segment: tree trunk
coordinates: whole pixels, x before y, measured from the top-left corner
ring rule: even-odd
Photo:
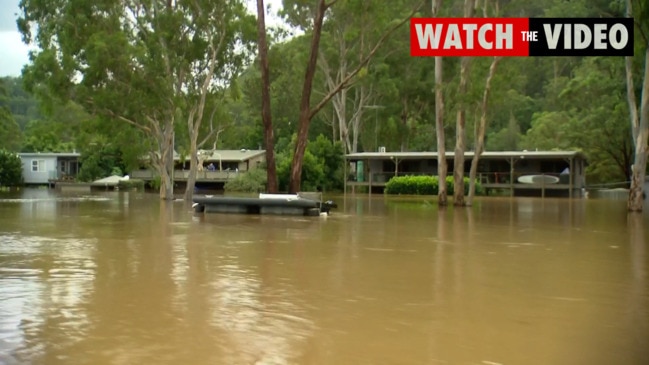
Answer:
[[[331,100],[337,113],[337,118],[339,127],[340,139],[345,146],[346,153],[352,153],[352,148],[349,136],[349,131],[347,125],[347,113],[346,109],[347,97],[347,89],[344,89]]]
[[[358,145],[364,113],[366,107],[372,93],[372,89],[368,90],[366,85],[358,85],[355,90],[354,114],[350,122],[352,134],[352,139],[351,143],[352,147],[349,153],[356,153],[358,150]],[[375,146],[375,152],[377,146]]]
[[[471,206],[475,195],[475,190],[477,170],[480,156],[484,150],[484,138],[486,130],[487,119],[488,101],[492,81],[496,71],[497,65],[501,58],[499,57],[495,57],[492,62],[490,67],[488,76],[486,80],[481,109],[482,109],[480,121],[476,133],[476,145],[473,159],[471,163],[470,174],[469,192],[466,205]]]
[[[644,203],[644,185],[646,173],[646,167],[649,154],[649,148],[648,144],[649,134],[649,47],[645,52],[645,65],[639,114],[634,93],[627,93],[628,100],[631,113],[631,119],[635,148],[635,158],[632,170],[631,181],[628,204],[628,210],[632,212],[642,212]],[[633,91],[632,71],[631,66],[631,58],[627,57],[626,67],[627,81],[627,88]]]
[[[159,189],[160,198],[164,200],[173,200],[173,183],[172,179],[173,165],[173,146],[174,142],[173,127],[174,123],[172,118],[171,121],[166,122],[162,130],[156,128],[156,139],[158,143],[158,147],[159,157],[155,155],[152,156],[154,168],[156,169],[160,177],[160,191]]]
[[[195,185],[197,172],[198,168],[198,158],[197,137],[190,129],[190,166],[189,173],[187,179],[186,192],[185,190],[184,198],[185,202],[191,202],[193,198],[194,189]]]
[[[166,167],[158,171],[160,171],[161,182],[160,189],[159,193],[162,200],[173,200],[173,185],[171,181],[171,175]]]
[[[360,129],[363,116],[363,111],[364,105],[360,105],[358,110],[353,119],[352,124],[352,148],[350,153],[356,153],[358,150],[358,145],[360,134]],[[376,153],[376,148],[375,151]]]
[[[262,117],[264,128],[264,138],[266,154],[267,182],[267,189],[269,193],[278,193],[278,187],[274,149],[274,133],[272,125],[270,85],[268,57],[268,48],[266,39],[265,18],[265,8],[263,0],[257,0],[258,26],[258,43],[262,81]]]
[[[343,143],[346,153],[351,153],[352,149],[349,137],[346,106],[347,102],[347,88],[342,88],[340,92],[334,95],[331,99],[333,107],[333,114],[332,125],[334,132],[333,141],[339,140]],[[338,51],[339,65],[337,70],[332,69],[324,56],[320,60],[319,65],[324,75],[327,90],[334,90],[342,81],[347,74],[347,59],[348,52],[343,32],[337,32],[334,37],[338,39]],[[338,125],[338,136],[336,136],[336,125]]]
[[[447,191],[446,180],[447,170],[445,142],[444,124],[443,113],[444,109],[442,88],[443,84],[443,57],[434,57],[435,89],[435,111],[436,129],[438,160],[438,204],[441,206],[447,206]],[[432,16],[436,18],[441,8],[442,0],[432,0]]]
[[[460,80],[458,93],[460,100],[456,123],[456,141],[454,159],[454,206],[465,206],[464,195],[464,155],[466,148],[466,102],[465,100],[467,92],[468,75],[471,61],[471,57],[462,57],[461,61]]]
[[[644,184],[646,173],[647,155],[647,151],[636,151],[635,160],[631,177],[631,187],[629,192],[628,209],[631,212],[642,212],[644,203]]]
[[[302,92],[300,107],[299,123],[297,139],[292,162],[289,186],[289,193],[296,193],[300,191],[303,159],[307,144],[308,132],[311,116],[310,100],[312,89],[312,85],[316,70],[323,21],[327,5],[325,0],[319,0],[314,21],[313,32],[309,58],[306,69]]]
[[[645,62],[643,84],[641,94],[641,101],[639,111],[637,105],[633,79],[633,57],[625,57],[625,70],[627,93],[627,98],[630,114],[630,120],[635,150],[635,154],[634,165],[632,166],[631,183],[628,202],[628,210],[631,212],[642,212],[644,196],[643,191],[646,172],[646,167],[649,150],[648,144],[649,132],[649,45],[645,44]],[[626,0],[626,16],[630,18],[633,17],[631,0]]]
[[[442,57],[435,57],[435,110],[438,162],[438,177],[439,181],[438,200],[438,204],[442,206],[447,206],[447,190],[446,181],[447,169],[445,143],[444,122],[443,115],[444,109],[442,88],[443,76]]]
[[[454,158],[454,206],[465,206],[464,181],[464,155],[466,148],[466,104],[467,88],[472,57],[462,57],[460,67],[460,79],[458,93],[459,99],[459,109],[457,113],[456,126],[456,140]],[[473,16],[475,5],[473,0],[465,0],[463,17],[468,18]]]

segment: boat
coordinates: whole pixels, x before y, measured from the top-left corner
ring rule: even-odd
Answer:
[[[555,184],[559,182],[559,178],[555,176],[549,175],[526,175],[518,177],[518,183],[531,184],[537,184],[541,185],[550,184]]]
[[[321,193],[277,194],[270,194],[260,193],[258,198],[248,197],[216,196],[196,196],[193,200],[193,208],[196,213],[221,213],[244,214],[266,214],[289,215],[310,216],[329,215],[331,208],[337,208],[337,204],[330,200],[322,202]]]

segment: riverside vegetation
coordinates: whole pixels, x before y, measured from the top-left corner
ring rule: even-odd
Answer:
[[[27,43],[38,48],[21,76],[2,79],[0,90],[0,145],[10,151],[79,151],[82,155],[84,180],[112,172],[115,167],[126,173],[139,165],[138,157],[148,153],[158,174],[161,198],[170,198],[169,159],[174,148],[183,156],[194,156],[197,149],[267,149],[267,184],[271,192],[319,187],[331,189],[342,186],[342,154],[385,148],[389,151],[441,151],[452,148],[459,157],[466,150],[582,150],[589,159],[588,183],[633,182],[629,210],[643,208],[638,193],[646,167],[649,116],[648,35],[649,4],[639,0],[543,0],[431,1],[403,0],[381,3],[363,1],[285,0],[279,14],[285,24],[267,27],[264,0],[257,0],[257,14],[240,0],[224,2],[213,0],[162,2],[138,0],[128,4],[61,1],[56,4],[31,0],[21,0],[17,24]],[[616,17],[633,16],[636,20],[634,57],[480,58],[414,58],[409,56],[409,17],[432,15],[450,17]],[[454,204],[471,204],[463,189],[450,190],[444,183],[439,190],[440,203],[446,204],[446,194],[452,195]],[[329,141],[331,149],[312,148],[319,137]],[[464,181],[462,170],[455,169],[458,185]]]

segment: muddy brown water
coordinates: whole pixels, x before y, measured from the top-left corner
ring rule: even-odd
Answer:
[[[627,217],[624,201],[521,198],[483,198],[472,208],[438,210],[431,198],[386,198],[379,196],[333,197],[340,206],[330,217],[300,217],[194,214],[181,202],[161,203],[154,194],[106,193],[86,196],[57,194],[47,190],[25,190],[21,194],[0,194],[0,364],[504,364],[649,364],[649,283],[648,272],[649,213]]]

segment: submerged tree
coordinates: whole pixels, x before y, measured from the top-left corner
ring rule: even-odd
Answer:
[[[488,105],[492,82],[496,71],[497,66],[501,59],[501,57],[494,57],[489,68],[489,73],[486,80],[480,109],[481,113],[480,119],[475,129],[475,147],[474,156],[471,162],[470,173],[469,192],[466,205],[471,206],[475,195],[476,181],[477,171],[480,157],[484,150],[484,141],[487,124],[487,119]]]
[[[435,96],[435,126],[437,142],[438,162],[438,181],[442,182],[446,181],[447,171],[446,151],[445,144],[444,121],[443,81],[443,58],[437,55],[434,59]],[[438,193],[438,204],[446,207],[448,196],[446,183],[440,183]],[[442,0],[433,0],[432,5],[432,11],[434,18],[438,15],[442,4]]]
[[[278,191],[274,145],[274,134],[272,122],[270,85],[271,86],[268,55],[268,46],[266,36],[265,9],[263,0],[257,0],[258,47],[261,73],[261,98],[262,120],[264,128],[264,138],[266,153],[267,185],[267,189],[269,193],[277,193]]]
[[[626,72],[627,95],[630,113],[630,119],[635,151],[634,163],[632,168],[631,181],[628,204],[628,210],[634,212],[641,212],[643,209],[643,190],[649,153],[649,44],[649,28],[646,23],[638,23],[636,25],[639,30],[643,47],[640,48],[644,51],[644,64],[644,75],[642,84],[640,105],[638,107],[633,79],[633,57],[627,57],[625,62]],[[632,0],[627,0],[627,16],[632,17],[635,13],[637,14],[636,21],[641,19],[646,20],[649,15],[649,7],[646,3],[638,2],[636,9],[632,9]]]
[[[198,165],[198,148],[214,137],[214,149],[223,126],[215,128],[212,121],[219,108],[223,106],[225,99],[225,93],[228,89],[237,91],[232,83],[246,64],[246,58],[252,52],[254,29],[254,18],[248,15],[243,1],[239,0],[222,1],[212,0],[195,1],[181,2],[176,11],[181,21],[179,28],[184,34],[177,40],[179,44],[187,43],[186,49],[181,51],[177,71],[180,87],[177,91],[182,107],[188,109],[186,117],[189,140],[190,169],[185,194],[185,201],[192,200]],[[210,128],[199,143],[199,136],[205,115],[205,109],[208,104],[212,104],[212,110],[209,114]]]
[[[460,78],[458,90],[459,101],[458,106],[456,124],[456,140],[454,156],[454,206],[465,206],[464,193],[464,156],[466,148],[466,118],[467,92],[470,75],[470,68],[472,61],[472,57],[461,57],[460,66]],[[464,0],[464,18],[470,18],[473,16],[475,6],[473,0]]]

